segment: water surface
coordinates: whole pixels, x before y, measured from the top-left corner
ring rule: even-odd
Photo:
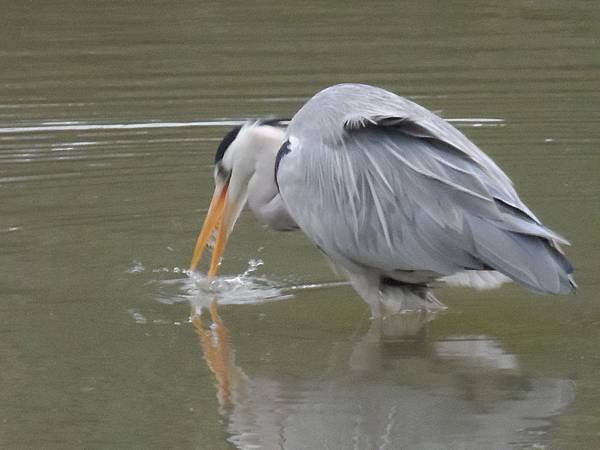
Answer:
[[[3,448],[419,448],[596,448],[600,439],[600,308],[598,288],[600,210],[599,153],[600,55],[597,48],[600,11],[595,2],[420,3],[411,5],[330,2],[322,7],[270,1],[251,5],[206,5],[200,2],[62,2],[7,2],[0,18],[0,330],[0,443]],[[218,143],[233,120],[270,115],[289,117],[318,89],[344,80],[384,86],[460,122],[455,123],[509,173],[524,200],[547,225],[569,238],[580,291],[574,297],[542,297],[513,285],[486,292],[442,288],[437,295],[450,309],[437,318],[404,318],[393,324],[372,324],[366,305],[338,278],[300,233],[277,233],[258,226],[249,214],[243,215],[229,245],[222,270],[231,295],[219,311],[227,339],[214,338],[206,312],[200,322],[189,323],[190,308],[208,301],[184,272],[212,191],[211,162]],[[381,339],[391,329],[394,339]]]

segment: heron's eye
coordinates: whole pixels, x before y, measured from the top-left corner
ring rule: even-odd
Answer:
[[[224,181],[228,181],[231,176],[231,170],[226,169],[221,162],[218,162],[215,167],[215,177],[217,177]]]

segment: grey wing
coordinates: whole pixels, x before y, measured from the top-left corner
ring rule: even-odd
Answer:
[[[292,150],[281,165],[287,175],[280,178],[281,192],[291,214],[311,240],[339,263],[376,269],[384,273],[415,271],[429,271],[443,276],[466,270],[497,270],[535,291],[561,293],[572,291],[570,276],[572,269],[557,244],[565,240],[542,225],[520,200],[506,175],[483,153],[449,124],[430,113],[429,124],[397,116],[350,117],[344,122],[345,130],[336,140],[292,139]]]

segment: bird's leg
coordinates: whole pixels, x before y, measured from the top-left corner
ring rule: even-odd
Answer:
[[[381,303],[379,298],[375,301],[370,301],[369,304],[370,309],[371,313],[371,318],[373,321],[377,321],[381,319],[382,316],[381,311]]]
[[[371,314],[371,319],[376,319],[381,317],[381,295],[379,278],[377,275],[368,273],[357,273],[344,270],[343,272],[348,278],[352,286],[359,295],[366,301],[370,308]]]

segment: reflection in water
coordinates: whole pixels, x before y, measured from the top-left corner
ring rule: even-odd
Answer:
[[[389,449],[406,448],[441,449],[522,448],[537,444],[549,424],[547,419],[570,403],[576,392],[571,382],[557,379],[534,379],[521,374],[516,356],[504,351],[498,341],[486,336],[458,336],[435,340],[428,337],[428,323],[436,317],[429,313],[414,311],[371,321],[368,331],[353,341],[324,343],[329,352],[321,356],[328,366],[317,378],[290,376],[283,367],[251,376],[236,364],[235,353],[228,331],[220,317],[213,302],[209,310],[213,324],[207,328],[197,313],[192,321],[199,335],[205,360],[216,378],[220,413],[226,417],[230,441],[239,448],[374,448]],[[315,342],[307,341],[304,349],[298,346],[294,351],[297,359],[303,362]]]
[[[218,314],[217,307],[217,299],[212,301],[209,307],[212,323],[210,327],[205,327],[200,314],[192,312],[191,321],[200,339],[203,354],[209,368],[216,378],[217,382],[219,403],[222,410],[231,404],[232,384],[236,386],[240,384],[240,379],[245,377],[242,371],[235,364],[233,356],[230,352],[230,338],[228,329],[226,328]]]

